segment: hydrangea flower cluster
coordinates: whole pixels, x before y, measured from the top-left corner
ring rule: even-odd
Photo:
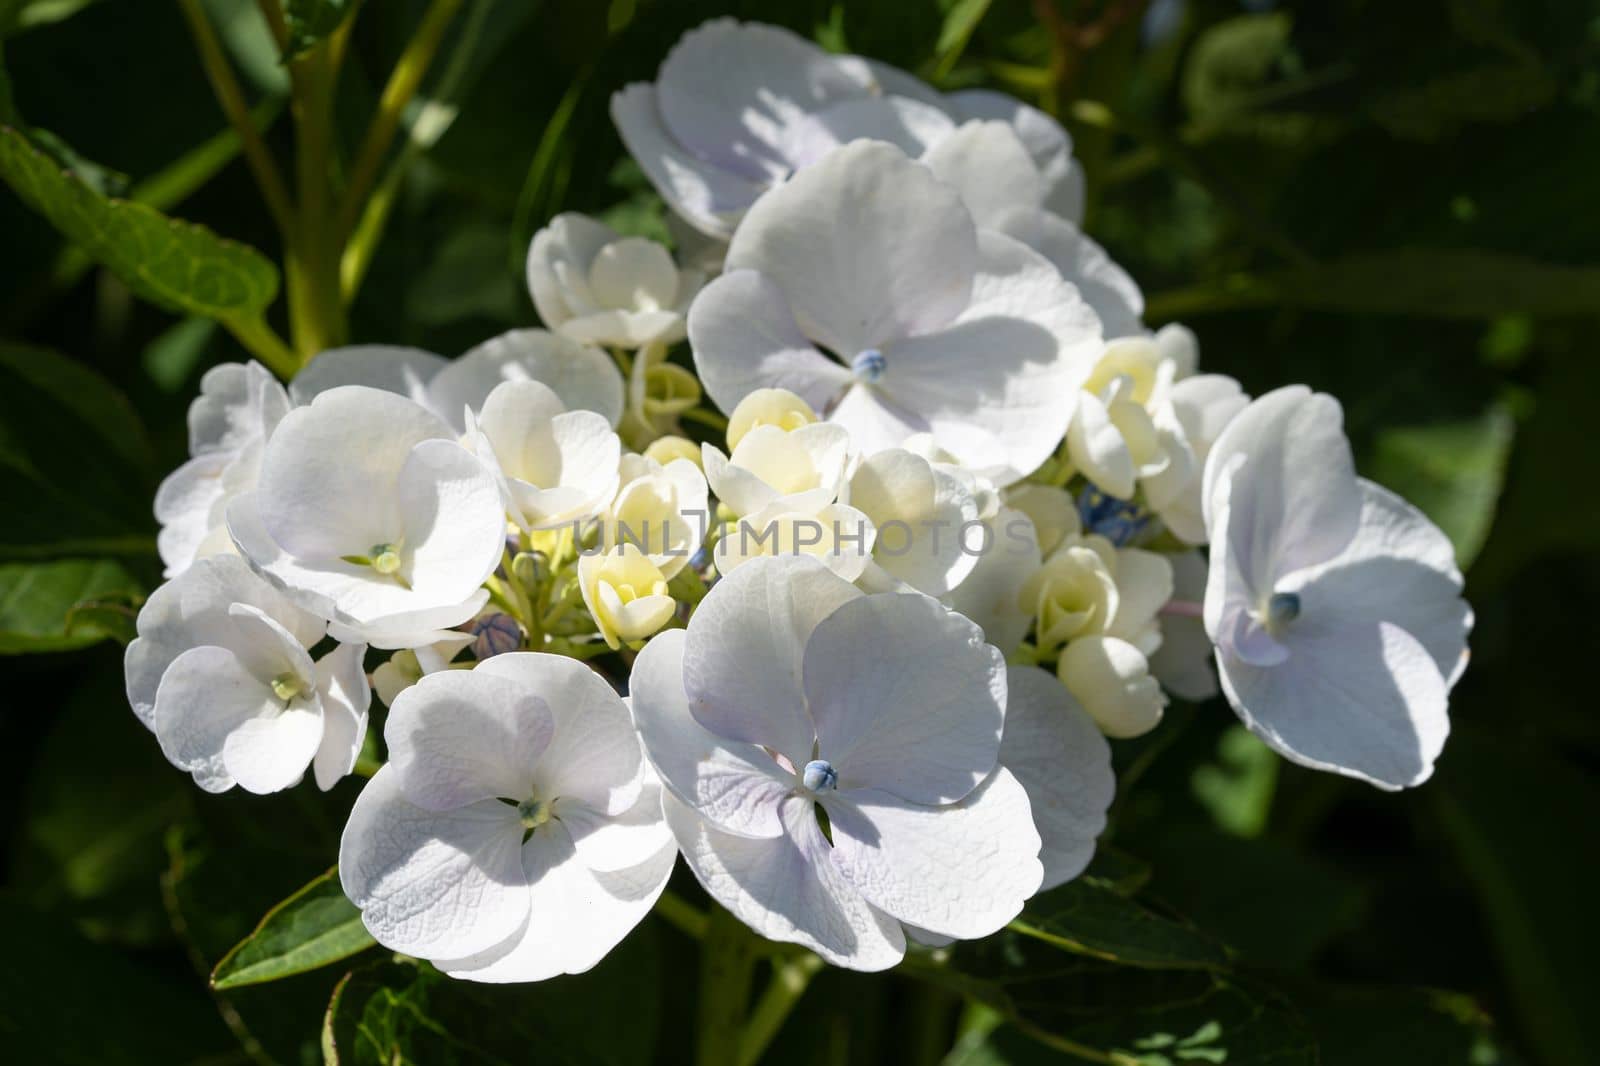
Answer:
[[[628,86],[612,102],[621,138],[694,240],[680,255],[577,214],[559,215],[531,241],[527,284],[546,329],[516,329],[451,360],[417,349],[371,346],[326,351],[286,388],[257,364],[213,369],[190,410],[191,459],[166,479],[155,502],[168,581],[145,604],[125,663],[130,704],[170,760],[209,791],[277,792],[311,773],[322,790],[355,771],[367,776],[339,850],[340,880],[375,939],[465,980],[530,981],[591,968],[653,907],[680,855],[708,895],[758,933],[862,971],[893,967],[909,949],[995,933],[1037,892],[1075,877],[1088,864],[1114,791],[1109,741],[1158,729],[1167,701],[1224,695],[1245,725],[1288,759],[1394,790],[1426,780],[1448,732],[1447,695],[1465,667],[1472,618],[1448,541],[1417,509],[1356,475],[1337,400],[1296,385],[1251,400],[1232,378],[1200,372],[1196,337],[1178,324],[1147,330],[1138,286],[1078,228],[1083,182],[1065,130],[1043,113],[988,91],[944,95],[879,62],[827,54],[781,29],[719,20],[686,35],[650,84]],[[680,415],[716,423],[705,397],[727,416],[710,441],[683,435]],[[388,710],[380,744],[367,722],[373,689]]]

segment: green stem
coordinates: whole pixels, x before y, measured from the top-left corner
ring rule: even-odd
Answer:
[[[365,201],[375,182],[401,120],[404,109],[416,93],[441,44],[446,30],[464,0],[432,0],[415,33],[402,53],[385,87],[356,159],[338,217],[337,228],[340,243],[353,232]]]
[[[238,341],[244,347],[264,365],[285,380],[291,379],[300,366],[300,361],[292,350],[260,316],[247,319],[225,319],[220,321]]]
[[[728,424],[727,418],[715,412],[702,408],[696,407],[682,412],[681,417],[688,420],[696,422],[718,431],[726,431]]]
[[[475,0],[452,51],[450,58],[428,100],[411,123],[401,150],[363,207],[359,220],[350,234],[341,261],[342,297],[347,307],[353,302],[364,280],[376,249],[381,241],[405,175],[418,156],[432,148],[454,123],[458,113],[453,101],[460,91],[479,37],[496,0]]]
[[[300,201],[300,219],[286,258],[292,342],[302,365],[320,352],[342,343],[344,328],[343,308],[338,298],[338,238],[333,222],[333,92],[334,70],[326,41],[290,62],[297,145],[297,172]]]
[[[202,9],[200,0],[179,0],[179,5],[191,29],[207,78],[226,117],[238,134],[247,161],[280,232],[287,240],[295,225],[294,212],[283,177],[261,136],[247,106],[241,89],[215,32]]]
[[[719,908],[709,916],[701,948],[700,1000],[697,1022],[696,1066],[729,1066],[740,1061],[743,1028],[753,970],[759,957],[758,943],[754,935],[729,913]]]
[[[823,967],[823,960],[814,954],[807,953],[782,960],[774,959],[772,979],[746,1024],[739,1041],[738,1066],[755,1066],[805,991],[812,979]]]

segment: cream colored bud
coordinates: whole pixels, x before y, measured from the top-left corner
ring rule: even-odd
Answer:
[[[730,418],[727,433],[727,443],[730,450],[736,448],[745,435],[758,426],[773,425],[788,432],[818,421],[817,415],[803,399],[788,390],[779,388],[763,388],[748,394],[735,408]]]
[[[702,467],[700,446],[687,438],[669,435],[659,438],[648,445],[643,454],[647,457],[664,466],[676,459],[687,459],[697,467]]]
[[[1105,735],[1114,738],[1129,738],[1139,736],[1153,729],[1161,719],[1167,699],[1156,679],[1150,675],[1147,659],[1137,648],[1125,641],[1112,637],[1090,636],[1071,642],[1063,651],[1058,661],[1057,676],[1095,721]]]
[[[642,640],[660,630],[673,616],[676,606],[661,570],[632,544],[623,544],[613,552],[582,557],[578,566],[579,584],[584,601],[608,645],[617,649],[622,643]]]

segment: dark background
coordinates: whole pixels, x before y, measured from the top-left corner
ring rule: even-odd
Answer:
[[[1177,708],[1152,738],[1117,746],[1126,792],[1115,811],[1114,846],[1151,864],[1150,896],[1233,946],[1254,978],[1274,990],[1372,988],[1297,997],[1329,1063],[1524,1063],[1554,1066],[1600,1061],[1594,874],[1600,847],[1600,717],[1591,694],[1600,653],[1600,443],[1600,7],[1584,0],[1462,0],[1136,3],[996,0],[944,85],[991,84],[1061,111],[1089,174],[1088,228],[1144,286],[1152,325],[1178,318],[1199,333],[1204,369],[1235,375],[1251,393],[1302,381],[1342,399],[1363,472],[1419,502],[1456,540],[1477,614],[1472,663],[1452,702],[1453,733],[1430,783],[1398,796],[1280,763],[1239,730],[1224,704]],[[125,705],[117,643],[0,659],[0,792],[4,893],[0,898],[0,1039],[25,1063],[315,1062],[323,1010],[339,969],[214,999],[199,975],[271,905],[330,864],[356,782],[323,796],[308,786],[269,798],[203,795],[168,765]],[[660,207],[623,155],[605,110],[610,91],[652,73],[678,34],[715,13],[776,21],[823,42],[930,74],[948,2],[502,1],[492,6],[468,66],[457,124],[412,170],[353,316],[352,338],[458,353],[499,330],[537,323],[520,276],[530,234],[557,209],[603,213],[621,229],[658,233]],[[243,356],[223,331],[138,304],[112,276],[67,262],[50,227],[0,190],[0,348],[44,346],[92,368],[125,394],[135,415],[87,436],[9,367],[0,367],[1,562],[71,555],[82,517],[13,472],[20,455],[91,501],[95,531],[117,530],[113,602],[160,581],[148,506],[158,479],[184,458],[183,413],[206,366]],[[136,186],[225,128],[175,5],[157,0],[0,3],[0,43],[20,114]],[[597,1060],[681,1059],[692,1011],[693,946],[652,919],[589,985],[520,989],[482,1009],[544,1016],[555,1032],[608,1033]],[[772,1062],[938,1062],[955,1033],[957,1006],[907,980],[825,974],[775,1043]],[[347,151],[422,6],[409,0],[369,0],[356,29],[339,105]],[[165,209],[277,255],[274,230],[238,160]],[[284,88],[249,2],[212,2],[257,99]],[[552,1043],[507,1056],[484,1035],[414,1061],[589,1061]],[[951,1062],[1036,1062],[1054,1054],[1002,1034]],[[290,125],[280,115],[268,140],[287,156]]]

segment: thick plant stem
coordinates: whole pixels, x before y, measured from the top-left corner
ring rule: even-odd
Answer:
[[[350,180],[337,223],[340,244],[354,229],[368,194],[375,183],[406,106],[414,96],[442,42],[445,32],[464,0],[432,0],[418,28],[400,57],[381,95],[377,111],[369,127],[352,168]]]
[[[214,30],[201,7],[200,0],[179,0],[179,5],[189,25],[207,76],[221,108],[238,135],[245,157],[280,232],[287,241],[294,227],[294,212],[283,177],[260,135],[235,76]]]
[[[717,907],[710,915],[701,945],[700,1001],[698,1014],[696,1063],[700,1066],[731,1066],[739,1061],[745,1015],[753,971],[759,956],[759,941],[731,914]]]
[[[739,1043],[738,1066],[755,1066],[803,994],[812,979],[823,967],[823,960],[814,954],[806,953],[798,956],[773,960],[773,972],[771,982],[747,1022]]]
[[[295,354],[261,317],[246,319],[226,319],[221,322],[239,342],[266,367],[285,380],[290,380],[301,364]]]
[[[334,216],[333,180],[335,165],[333,138],[333,90],[335,70],[326,41],[290,63],[297,142],[297,173],[300,203],[298,223],[286,257],[292,342],[302,365],[319,352],[343,343],[345,328],[344,308],[340,299],[338,268],[342,244]]]

